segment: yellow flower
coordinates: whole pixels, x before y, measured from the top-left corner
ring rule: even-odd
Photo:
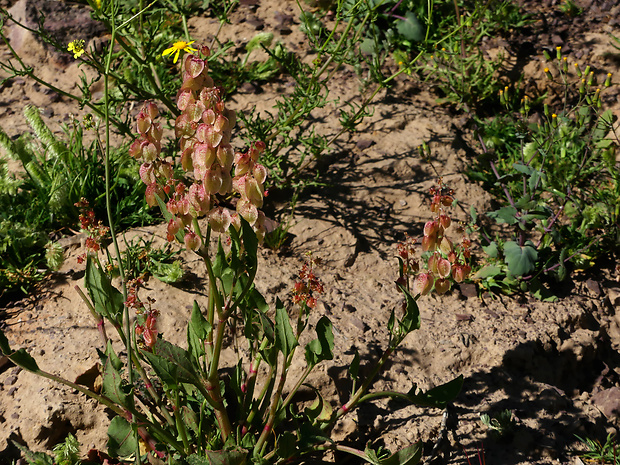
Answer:
[[[77,40],[75,40],[69,43],[67,47],[68,52],[73,52],[74,56],[75,59],[79,58],[81,55],[85,53],[84,47],[85,41],[81,39]]]
[[[164,56],[170,55],[174,53],[174,62],[175,64],[178,60],[180,52],[183,51],[190,53],[197,51],[197,50],[189,46],[195,41],[186,42],[184,41],[178,41],[173,44],[173,46],[165,50],[161,55]]]

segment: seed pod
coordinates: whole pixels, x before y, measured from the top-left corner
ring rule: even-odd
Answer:
[[[451,219],[448,215],[444,214],[441,214],[439,218],[439,221],[442,227],[445,229],[449,228],[449,227],[451,223]]]
[[[423,232],[424,236],[431,236],[436,235],[439,225],[437,221],[433,220],[429,221],[427,221],[424,227],[424,231]]]
[[[451,269],[451,265],[449,261],[443,258],[441,258],[437,261],[437,265],[438,275],[442,278],[446,278],[450,275]]]
[[[434,251],[436,247],[436,243],[437,239],[436,235],[431,235],[433,236],[424,236],[422,240],[422,247],[424,251]]]
[[[434,278],[428,273],[420,273],[414,281],[412,290],[414,295],[427,295],[433,287]]]
[[[210,211],[208,215],[209,219],[209,223],[212,229],[216,232],[223,233],[227,231],[231,224],[232,218],[230,211],[228,209],[221,207],[216,207]]]
[[[193,231],[189,231],[185,234],[184,238],[184,242],[187,249],[192,250],[196,250],[200,247],[201,243],[201,241],[200,237],[196,235]]]
[[[437,279],[435,282],[435,290],[437,294],[441,295],[447,292],[450,288],[450,281],[446,279]]]

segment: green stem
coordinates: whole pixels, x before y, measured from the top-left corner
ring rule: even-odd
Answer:
[[[390,347],[384,353],[381,358],[377,363],[371,373],[364,382],[347,403],[342,406],[332,417],[331,421],[325,424],[320,428],[324,431],[328,431],[332,429],[337,420],[353,409],[355,409],[378,373],[387,361],[393,352],[394,348]]]
[[[273,431],[273,428],[277,413],[279,409],[279,405],[287,375],[295,350],[293,347],[282,368],[282,372],[280,376],[280,380],[273,398],[271,402],[271,405],[267,421],[254,448],[254,457],[258,457],[264,453],[265,446],[268,444],[266,442]]]

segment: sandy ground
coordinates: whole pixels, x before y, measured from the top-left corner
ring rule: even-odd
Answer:
[[[527,296],[478,295],[471,284],[458,287],[442,297],[421,298],[422,329],[410,335],[374,387],[407,391],[414,383],[425,390],[463,374],[464,388],[450,409],[451,429],[440,449],[436,463],[464,464],[482,447],[488,464],[576,464],[575,451],[581,448],[574,435],[603,439],[617,428],[620,402],[620,316],[616,313],[620,300],[620,286],[611,272],[598,268],[563,285],[561,300],[546,304]],[[408,233],[417,237],[430,214],[428,190],[438,177],[429,164],[418,157],[418,145],[433,140],[434,165],[447,185],[455,190],[460,206],[454,216],[464,221],[471,205],[482,211],[491,198],[462,174],[471,154],[462,116],[435,102],[436,97],[429,88],[406,77],[376,99],[375,110],[354,135],[340,137],[321,169],[324,186],[306,192],[297,206],[290,244],[278,253],[262,249],[257,286],[272,302],[276,296],[286,299],[307,251],[322,262],[316,269],[327,289],[311,318],[311,325],[327,314],[335,326],[336,358],[320,366],[311,380],[335,404],[356,348],[365,360],[374,360],[386,344],[386,325],[391,310],[402,303],[394,284],[397,274],[396,245]],[[79,244],[67,246],[65,266],[51,278],[40,293],[6,307],[5,333],[14,347],[26,347],[44,369],[73,380],[95,366],[100,341],[90,316],[73,287],[82,284],[83,269],[75,259],[80,252]],[[108,416],[94,402],[76,393],[6,364],[0,367],[0,463],[10,463],[16,451],[7,439],[18,439],[36,450],[47,450],[72,431],[86,448],[104,449]],[[539,50],[560,45],[581,60],[619,76],[620,55],[609,43],[609,33],[617,30],[618,6],[589,2],[583,18],[567,22],[549,2],[530,2],[526,6],[541,17],[506,47],[511,59],[519,61],[533,80],[539,79]],[[362,408],[340,424],[335,437],[362,447],[368,440],[395,449],[422,440],[428,455],[439,435],[444,411],[411,407],[394,410],[393,405],[379,402]],[[171,342],[185,342],[185,328],[193,300],[206,302],[204,269],[195,255],[184,254],[184,267],[193,273],[193,280],[176,287],[150,279],[145,294],[154,297],[161,312],[160,329]],[[79,111],[72,103],[23,79],[16,79],[0,88],[0,124],[10,136],[28,130],[20,109],[27,102],[43,107],[45,118],[53,129]],[[298,27],[296,3],[269,0],[234,14],[232,24],[222,33],[241,45],[254,35],[258,22],[298,53],[306,44]],[[46,77],[69,90],[80,72],[74,63],[59,58],[22,33],[15,40],[28,54],[28,60]],[[287,80],[243,89],[229,100],[228,107],[241,112],[253,106],[269,111]],[[498,440],[479,420],[480,413],[496,415],[507,409],[512,411],[516,422],[513,434]],[[333,96],[345,101],[359,97],[355,76],[344,71],[333,83]],[[316,114],[317,132],[334,133],[339,108],[335,102]],[[194,18],[189,26],[197,41],[206,40],[218,27],[214,19]],[[129,233],[163,242],[164,227],[155,225]],[[283,31],[281,15],[291,15],[290,26]],[[606,102],[618,116],[620,108],[617,100]],[[7,51],[0,47],[0,59],[7,59]],[[302,359],[294,369],[303,370]]]

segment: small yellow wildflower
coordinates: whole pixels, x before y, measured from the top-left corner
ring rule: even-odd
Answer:
[[[73,53],[75,59],[79,58],[81,55],[85,53],[84,47],[85,41],[81,39],[77,40],[75,40],[71,42],[67,45],[67,49],[68,51]]]
[[[174,58],[173,62],[176,63],[178,60],[181,51],[184,51],[190,53],[197,51],[197,50],[189,46],[195,41],[186,42],[184,41],[178,41],[173,44],[173,46],[165,50],[161,55],[164,56],[170,55],[174,53]]]

